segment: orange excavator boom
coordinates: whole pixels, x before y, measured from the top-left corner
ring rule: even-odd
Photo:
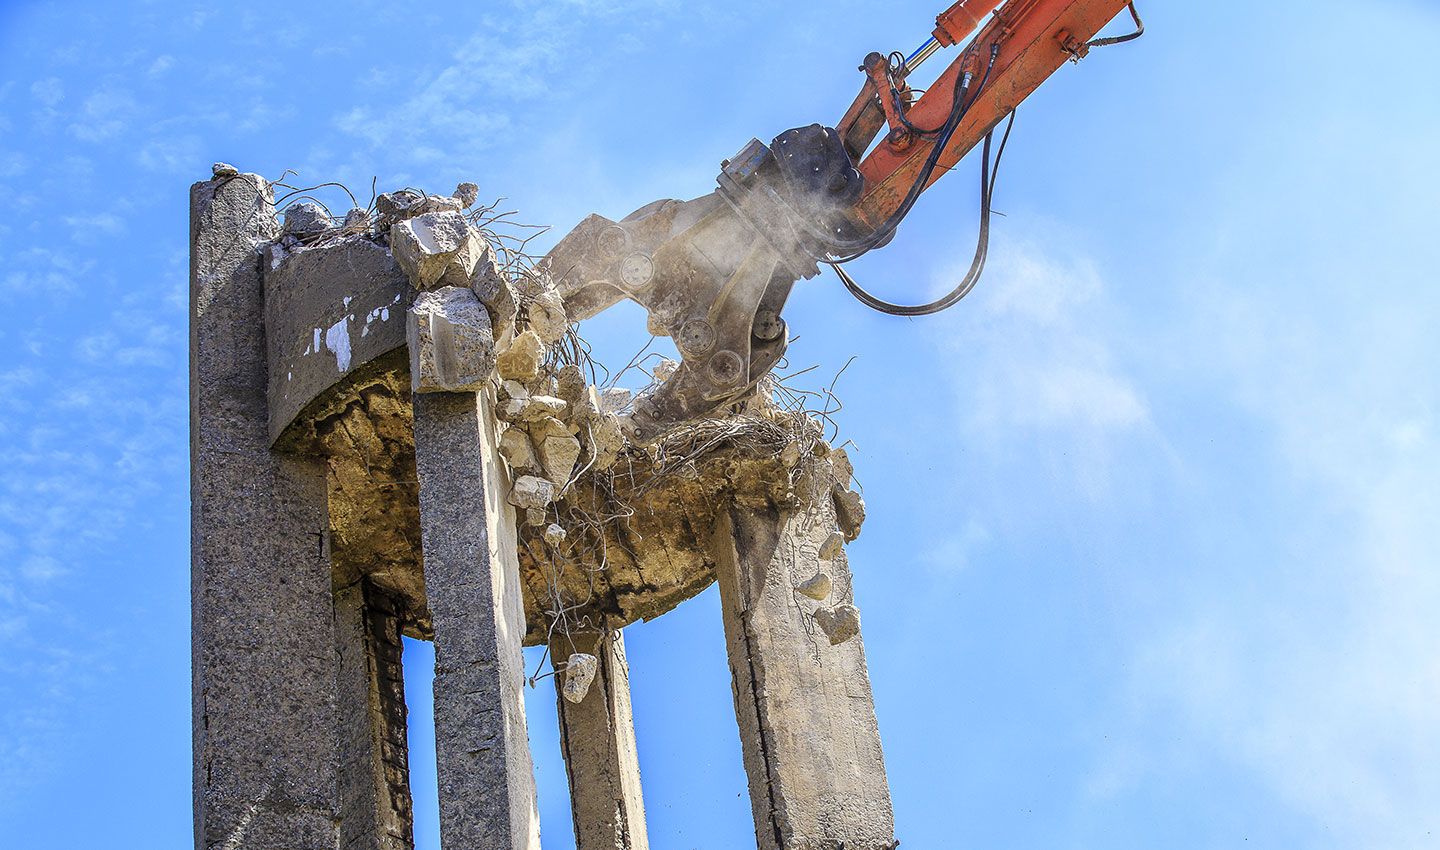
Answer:
[[[590,317],[622,299],[633,299],[649,311],[651,332],[673,339],[683,361],[671,377],[637,398],[627,416],[632,438],[646,439],[745,399],[784,355],[790,337],[781,313],[794,283],[831,267],[848,290],[867,306],[898,315],[925,315],[948,308],[969,293],[984,267],[988,243],[990,204],[1000,153],[991,158],[991,137],[997,125],[1066,61],[1083,59],[1093,47],[1136,38],[1144,29],[1132,1],[1106,0],[961,0],[938,16],[933,36],[912,55],[871,53],[863,62],[864,86],[836,128],[815,124],[786,131],[767,145],[756,139],[722,165],[717,190],[696,200],[657,200],[617,222],[592,214],[561,241],[544,260],[574,321]],[[844,270],[844,264],[888,243],[921,194],[978,145],[982,145],[980,233],[970,271],[952,293],[926,305],[897,306],[868,294]],[[907,81],[918,66],[943,48],[963,43],[969,42],[926,92],[917,96]],[[1113,38],[1096,38],[1100,30],[1128,6],[1137,31]]]

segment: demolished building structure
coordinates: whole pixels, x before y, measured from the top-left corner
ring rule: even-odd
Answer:
[[[548,271],[500,251],[476,214],[473,183],[443,197],[402,190],[338,218],[311,202],[290,204],[279,217],[270,183],[221,164],[191,191],[191,352],[194,780],[197,849],[396,850],[413,847],[401,636],[433,641],[441,841],[446,850],[539,850],[536,792],[522,697],[524,646],[545,645],[553,666],[576,838],[579,850],[640,850],[648,846],[622,629],[663,614],[718,581],[733,691],[759,849],[766,850],[890,850],[897,842],[845,546],[865,519],[849,459],[805,412],[776,403],[770,383],[742,405],[639,444],[626,435],[629,392],[599,385]]]

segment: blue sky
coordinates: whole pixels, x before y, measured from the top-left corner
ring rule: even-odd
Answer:
[[[1023,107],[999,185],[991,270],[969,301],[939,318],[902,321],[865,312],[828,276],[798,286],[789,309],[795,363],[832,375],[854,356],[838,387],[872,519],[851,554],[901,839],[914,848],[1440,848],[1440,306],[1433,250],[1440,213],[1440,73],[1429,56],[1440,33],[1440,8],[1425,0],[1237,2],[1150,2],[1147,38],[1065,69]],[[0,296],[0,640],[0,819],[8,845],[31,848],[184,846],[190,839],[186,299],[186,188],[219,159],[265,175],[441,190],[467,179],[559,233],[593,210],[616,218],[655,198],[707,193],[720,161],[753,137],[838,117],[855,93],[865,52],[918,47],[943,2],[591,0],[424,5],[11,2],[0,2]],[[752,839],[714,591],[628,634],[650,830],[657,848],[734,848]],[[973,244],[974,178],[964,171],[930,192],[893,245],[856,265],[871,288],[908,300],[948,289]],[[550,690],[542,685],[529,699],[547,849],[571,846]],[[584,328],[610,360],[623,360],[644,337],[636,310],[616,310]],[[412,711],[423,713],[423,647],[411,647]],[[433,849],[433,817],[423,793],[418,837]]]

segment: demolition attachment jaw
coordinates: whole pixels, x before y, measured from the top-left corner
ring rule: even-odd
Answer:
[[[755,139],[723,166],[717,191],[692,201],[660,200],[642,208],[618,223],[592,214],[547,254],[542,266],[555,280],[571,320],[583,320],[628,297],[648,310],[650,332],[672,338],[683,359],[679,370],[655,389],[638,397],[629,416],[630,437],[643,442],[744,399],[783,356],[789,340],[781,314],[794,282],[817,275],[815,232],[851,236],[845,213],[863,194],[864,182],[834,129],[814,125],[785,132],[767,147]]]

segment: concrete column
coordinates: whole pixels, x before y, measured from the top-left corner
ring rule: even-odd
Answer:
[[[843,551],[832,560],[821,561],[818,552],[836,528],[835,507],[828,497],[808,509],[756,511],[737,508],[722,512],[715,527],[714,544],[734,696],[759,850],[889,850],[895,846],[892,809],[862,642],[858,634],[834,646],[815,622],[815,611],[849,601],[850,576]],[[831,578],[830,597],[817,603],[795,589],[822,570]]]
[[[274,454],[269,446],[266,398],[267,369],[258,245],[277,233],[269,186],[255,174],[197,183],[191,190],[191,355],[192,669],[195,839],[196,848],[284,848],[288,850],[333,850],[337,845],[336,653],[332,617],[331,569],[328,554],[325,467],[318,461]]]
[[[340,850],[411,850],[413,846],[413,806],[409,786],[406,712],[401,661],[402,644],[400,612],[393,597],[366,581],[357,578],[336,588],[335,619],[337,653],[340,665],[339,710],[340,758]]]
[[[573,704],[562,695],[563,674],[556,677],[560,739],[569,781],[576,850],[649,850],[631,704],[628,667],[622,634],[617,631],[604,636],[595,633],[554,636],[550,646],[553,663],[563,665],[572,653],[585,653],[598,658],[598,668],[590,688],[581,702]]]
[[[514,512],[506,500],[505,477],[496,451],[496,423],[483,396],[472,393],[427,393],[414,396],[414,422],[425,582],[433,621],[436,647],[435,702],[441,841],[445,850],[539,850],[539,828],[535,785],[522,698],[523,670],[521,643],[526,631],[518,571]]]

